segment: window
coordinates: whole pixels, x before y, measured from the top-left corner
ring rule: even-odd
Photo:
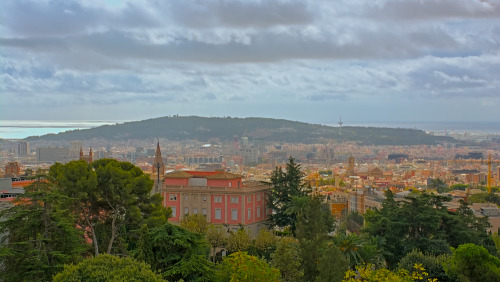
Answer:
[[[205,208],[202,209],[202,214],[206,216],[207,214],[207,209]]]
[[[198,214],[198,209],[196,208],[193,209],[193,214]]]
[[[247,195],[247,203],[251,203],[252,201],[250,194],[248,197]]]
[[[251,210],[249,207],[247,210],[247,219],[250,220],[251,220]]]
[[[172,211],[172,217],[176,217],[176,207],[170,207]]]
[[[189,213],[189,209],[190,208],[186,207],[184,209],[184,215],[188,215]]]
[[[206,195],[202,195],[202,201],[205,202],[207,201],[207,196]]]
[[[258,206],[257,209],[257,218],[260,218],[260,214],[261,210],[260,211],[260,206]]]
[[[232,209],[231,212],[231,218],[233,221],[237,221],[238,219],[238,210],[236,209]]]
[[[237,196],[231,196],[230,201],[232,203],[239,203],[239,197]]]
[[[184,195],[185,201],[188,201],[189,199],[189,195],[187,194]]]
[[[215,218],[216,220],[220,220],[221,218],[221,210],[220,208],[216,208],[215,211]]]
[[[261,201],[261,194],[259,194],[261,193],[257,194],[257,201]]]
[[[172,201],[177,201],[177,194],[169,194],[169,200]]]
[[[214,203],[222,203],[222,196],[214,196]]]
[[[232,186],[232,182],[229,182],[228,186],[229,185],[230,188]]]
[[[193,195],[193,202],[197,202],[197,197],[198,199],[197,195]]]

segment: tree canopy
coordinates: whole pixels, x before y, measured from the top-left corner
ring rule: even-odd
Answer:
[[[392,193],[388,191],[381,210],[369,211],[365,214],[366,225],[363,232],[371,236],[383,238],[383,247],[386,252],[386,259],[391,267],[395,267],[399,260],[414,249],[427,253],[436,255],[449,253],[450,247],[456,247],[465,243],[475,243],[485,247],[492,252],[496,252],[493,241],[488,235],[486,229],[490,226],[486,218],[478,218],[474,216],[467,203],[463,202],[457,212],[449,211],[443,203],[450,201],[451,198],[424,193],[408,196],[405,201],[395,202]]]
[[[94,281],[98,282],[117,281],[164,281],[159,274],[154,273],[149,265],[143,262],[139,262],[129,258],[120,258],[116,256],[106,254],[102,254],[96,257],[87,259],[75,265],[65,265],[63,271],[55,276],[53,281],[57,282],[61,281]]]
[[[83,227],[88,236],[92,241],[95,256],[103,251],[107,253],[120,252],[126,252],[126,238],[130,230],[138,230],[143,223],[155,226],[165,223],[170,214],[161,204],[162,197],[158,194],[151,195],[153,181],[137,167],[130,163],[107,159],[102,159],[89,164],[83,161],[73,161],[63,165],[59,164],[53,165],[50,170],[50,174],[60,193],[68,197],[66,205],[78,219],[78,225]]]

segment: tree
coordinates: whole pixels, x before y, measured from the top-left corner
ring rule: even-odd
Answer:
[[[216,281],[223,281],[221,282],[230,281],[279,281],[280,274],[278,270],[270,266],[265,262],[253,256],[248,255],[246,252],[235,252],[225,258],[219,266],[216,275]]]
[[[462,281],[500,281],[500,259],[489,254],[485,248],[474,244],[465,244],[459,246],[453,253],[453,254],[449,260],[443,263],[444,268],[447,275],[458,278]]]
[[[315,281],[324,282],[329,282],[342,281],[344,274],[349,268],[349,261],[342,257],[340,250],[333,244],[327,244],[323,251],[323,253],[318,262],[318,275]]]
[[[75,263],[81,260],[84,253],[88,250],[88,246],[83,239],[81,232],[75,227],[73,216],[66,210],[60,208],[58,204],[62,197],[50,187],[50,183],[46,180],[44,175],[38,175],[36,181],[25,188],[25,193],[17,197],[14,201],[14,206],[1,212],[0,233],[6,235],[1,237],[0,254],[0,280],[11,281],[26,281],[50,280],[52,276],[63,269],[63,265],[69,263]]]
[[[219,247],[223,246],[225,242],[225,234],[220,230],[222,229],[218,228],[212,224],[211,223],[208,227],[205,235],[208,242],[212,248],[212,255],[213,261],[215,264],[216,252],[216,248]]]
[[[167,223],[159,227],[154,228],[148,231],[143,229],[142,234],[146,235],[149,243],[141,245],[144,249],[137,253],[142,254],[149,254],[142,257],[146,263],[150,264],[153,269],[161,273],[164,278],[170,281],[177,281],[181,279],[188,281],[209,281],[213,280],[214,270],[214,265],[208,259],[209,247],[202,234],[193,233],[187,230],[169,223]]]
[[[372,211],[365,213],[365,227],[362,231],[367,235],[381,238],[385,255],[390,267],[395,267],[401,258],[414,249],[420,250],[424,253],[437,255],[450,253],[450,247],[457,247],[461,244],[468,243],[474,243],[483,246],[495,253],[494,243],[488,235],[486,229],[488,225],[487,219],[476,218],[464,201],[457,212],[449,211],[444,204],[451,198],[424,193],[418,193],[407,197],[403,202],[395,203],[391,192],[387,192],[386,197],[381,210]]]
[[[323,254],[328,234],[334,230],[334,219],[327,205],[323,201],[323,197],[315,195],[309,199],[304,206],[301,200],[299,205],[304,207],[298,212],[297,219],[297,225],[296,236],[299,242],[300,250],[302,261],[302,266],[304,273],[304,280],[309,281],[315,280],[318,274],[318,262]]]
[[[295,163],[294,159],[291,156],[286,166],[286,170],[285,172],[280,168],[277,167],[271,176],[272,190],[269,197],[268,203],[268,207],[274,211],[269,218],[269,225],[281,228],[289,227],[293,234],[296,228],[297,213],[287,211],[292,204],[292,197],[303,197],[308,195],[309,191],[303,184],[302,179],[304,175],[300,170],[300,165]]]
[[[85,260],[76,265],[65,265],[63,271],[54,277],[53,281],[57,282],[62,281],[146,281],[164,281],[160,275],[154,273],[148,264],[136,261],[130,258],[121,258],[106,254],[101,254],[99,256]]]
[[[181,221],[181,227],[182,227],[192,232],[200,234],[204,234],[207,231],[209,224],[207,221],[206,216],[199,214],[187,214],[189,215],[183,217]]]
[[[283,237],[277,241],[276,249],[271,255],[271,265],[279,270],[281,274],[282,281],[288,281],[292,282],[301,280],[304,274],[301,268],[302,263],[302,259],[300,256],[300,250],[298,240],[292,237]]]
[[[258,234],[254,241],[254,244],[256,249],[259,256],[259,257],[263,257],[267,260],[271,259],[271,255],[276,248],[277,240],[276,236],[270,231],[265,229],[261,229]]]
[[[413,273],[411,275],[406,269],[400,269],[393,272],[387,269],[377,269],[371,264],[363,265],[357,266],[355,270],[349,270],[347,271],[343,281],[348,282],[364,281],[369,282],[383,282],[387,281],[396,282],[404,282],[423,281],[434,282],[438,282],[432,278],[428,278],[428,274],[422,266],[418,264],[415,264]]]
[[[443,266],[443,262],[448,259],[448,255],[443,255],[437,256],[431,255],[427,255],[417,250],[412,250],[414,251],[409,252],[406,256],[402,258],[398,264],[398,269],[403,269],[407,271],[411,274],[417,270],[413,267],[417,264],[421,265],[425,269],[429,276],[427,277],[436,279],[441,282],[453,281],[445,272]]]
[[[50,173],[60,192],[68,197],[67,206],[78,218],[78,225],[82,226],[92,240],[95,256],[104,248],[106,253],[119,252],[125,252],[127,236],[131,230],[138,230],[143,223],[153,225],[164,224],[169,216],[169,212],[161,204],[162,199],[160,194],[151,195],[153,181],[139,168],[128,162],[121,162],[110,159],[102,159],[89,164],[83,161],[72,161],[65,165],[57,164],[51,167]]]
[[[448,191],[448,187],[444,181],[439,178],[435,178],[437,179],[431,179],[428,185],[428,188],[436,190],[439,193],[443,193]]]
[[[248,233],[243,229],[239,229],[235,232],[231,231],[226,239],[226,243],[225,245],[228,251],[228,252],[232,253],[235,252],[239,252],[247,250],[251,245],[251,240]]]

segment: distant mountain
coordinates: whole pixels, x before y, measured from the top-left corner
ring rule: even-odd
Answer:
[[[89,129],[68,131],[63,133],[29,137],[27,141],[52,141],[102,139],[113,140],[147,139],[154,138],[165,138],[169,140],[196,140],[204,142],[215,139],[226,141],[233,140],[234,136],[242,137],[246,136],[256,141],[303,143],[322,143],[328,140],[334,140],[338,142],[351,141],[357,141],[365,145],[412,145],[423,144],[432,145],[444,142],[457,142],[451,137],[427,135],[424,131],[412,129],[364,127],[342,127],[341,131],[336,127],[278,119],[262,118],[212,118],[192,116],[174,116],[172,117],[164,117],[113,125],[106,125]]]

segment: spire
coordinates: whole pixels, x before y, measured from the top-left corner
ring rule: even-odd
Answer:
[[[157,193],[161,192],[160,176],[164,177],[165,172],[165,168],[161,154],[160,146],[158,140],[157,147],[155,154],[155,157],[152,169],[153,170],[153,174],[155,173],[157,174],[156,187],[155,192]]]
[[[158,141],[156,150],[155,154],[155,158],[153,164],[153,173],[159,173],[159,175],[163,175],[165,171],[164,166],[163,160],[161,154],[160,146]]]

